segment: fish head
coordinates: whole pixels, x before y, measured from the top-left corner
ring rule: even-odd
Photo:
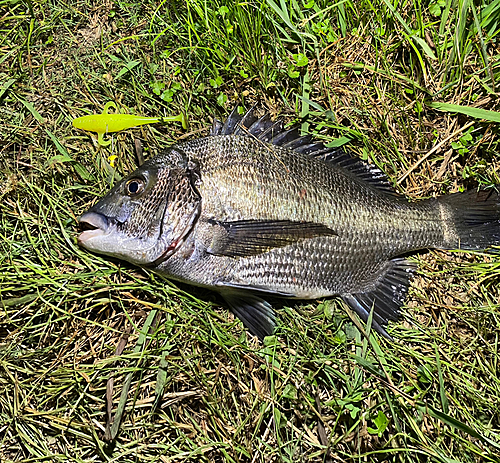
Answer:
[[[150,160],[118,183],[99,201],[85,213],[81,217],[79,221],[82,232],[77,240],[79,244],[90,251],[122,259],[137,265],[154,267],[167,259],[180,248],[195,225],[201,209],[201,198],[196,187],[199,177],[196,166],[188,162],[184,154],[176,150],[171,150],[162,156]]]

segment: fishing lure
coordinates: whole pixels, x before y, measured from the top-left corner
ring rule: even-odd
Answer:
[[[80,117],[73,120],[73,127],[84,130],[98,133],[98,143],[102,146],[108,146],[112,140],[105,140],[103,135],[113,132],[117,132],[131,128],[147,124],[162,123],[173,121],[180,121],[184,129],[187,129],[187,121],[185,115],[182,113],[177,116],[165,117],[148,117],[132,115],[133,114],[108,113],[109,108],[117,109],[115,102],[108,102],[104,107],[102,114],[89,115]]]

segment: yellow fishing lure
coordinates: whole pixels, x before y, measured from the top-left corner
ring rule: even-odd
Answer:
[[[180,121],[184,129],[187,129],[187,121],[185,115],[182,113],[177,116],[165,117],[147,117],[132,115],[133,114],[108,113],[109,108],[117,109],[116,105],[112,102],[108,102],[104,107],[102,114],[89,115],[77,118],[73,120],[73,127],[87,131],[96,132],[98,135],[98,143],[102,146],[108,146],[112,140],[105,140],[104,135],[108,133],[120,131],[147,124],[162,123],[173,121]]]

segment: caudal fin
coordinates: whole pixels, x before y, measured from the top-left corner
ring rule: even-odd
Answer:
[[[467,192],[440,197],[437,200],[445,224],[444,249],[482,250],[492,246],[500,246],[500,196],[495,190],[472,190]]]

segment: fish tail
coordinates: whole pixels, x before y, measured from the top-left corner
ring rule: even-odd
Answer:
[[[500,195],[494,190],[473,190],[462,193],[437,198],[437,202],[444,224],[444,244],[441,248],[448,249],[483,250],[491,246],[500,246]]]

